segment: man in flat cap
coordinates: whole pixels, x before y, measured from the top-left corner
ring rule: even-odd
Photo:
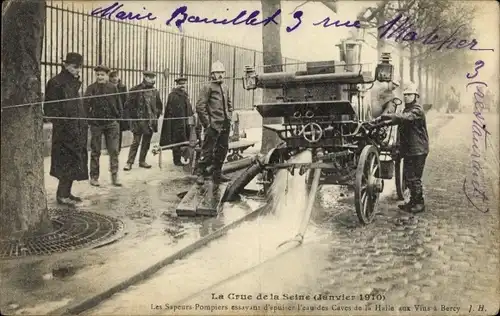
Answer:
[[[103,66],[98,66],[94,68],[96,76],[96,81],[89,85],[85,93],[86,98],[84,102],[88,115],[91,134],[90,184],[93,186],[100,186],[99,181],[99,176],[100,172],[99,163],[101,152],[102,135],[104,135],[106,146],[110,160],[110,167],[112,183],[115,186],[123,186],[118,180],[118,169],[119,161],[118,157],[119,149],[119,139],[120,127],[117,119],[122,118],[123,111],[117,88],[113,84],[109,82],[109,77],[110,68]],[[92,118],[96,118],[101,120],[92,120]]]
[[[88,125],[86,120],[76,119],[52,119],[52,138],[50,175],[59,180],[56,196],[58,204],[72,205],[83,200],[71,193],[73,181],[82,181],[88,179],[88,154],[87,149]],[[79,90],[83,82],[79,80],[83,62],[83,56],[77,53],[68,53],[63,61],[63,68],[61,72],[47,82],[45,93],[45,101],[61,101],[43,105],[45,116],[58,117],[85,118],[86,114]]]
[[[176,86],[169,95],[165,109],[160,140],[160,146],[164,146],[182,142],[189,141],[190,133],[190,127],[186,118],[186,117],[193,116],[193,108],[186,90],[187,79],[183,77],[175,79]],[[176,166],[182,166],[181,159],[181,151],[180,147],[172,148],[173,161]]]
[[[134,137],[130,149],[127,163],[124,169],[127,171],[131,169],[136,157],[139,145],[142,141],[139,158],[139,167],[146,168],[151,168],[151,165],[146,163],[146,156],[149,149],[152,136],[154,132],[158,132],[158,120],[162,113],[163,109],[163,105],[158,90],[154,87],[156,80],[156,73],[146,70],[143,74],[143,81],[138,85],[130,89],[125,106],[125,111],[127,117],[131,119],[130,126]]]
[[[125,103],[127,96],[127,89],[126,85],[123,84],[120,78],[118,71],[114,70],[109,72],[109,80],[118,90],[120,94],[119,93],[120,102],[121,104],[123,109],[125,109]],[[125,120],[122,120],[118,123],[120,124],[119,145],[119,152],[121,151],[123,130],[124,131],[130,130],[129,121]],[[126,117],[126,113],[122,113],[122,117]]]

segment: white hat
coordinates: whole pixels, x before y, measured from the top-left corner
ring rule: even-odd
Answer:
[[[211,72],[225,72],[225,69],[223,64],[219,61],[215,61],[212,65],[211,68]]]
[[[413,83],[411,83],[404,89],[403,94],[412,94],[419,95],[416,85]]]

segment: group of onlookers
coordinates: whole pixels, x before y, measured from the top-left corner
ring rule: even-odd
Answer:
[[[221,174],[222,165],[227,155],[232,107],[227,87],[223,83],[225,71],[224,66],[218,61],[212,65],[210,82],[203,85],[194,109],[185,88],[188,79],[180,77],[176,79],[176,86],[169,94],[165,110],[159,92],[155,87],[157,73],[144,70],[142,82],[127,91],[127,87],[121,82],[119,73],[103,65],[94,68],[96,81],[86,88],[84,96],[79,95],[81,87],[80,74],[83,63],[83,56],[77,53],[68,53],[64,61],[62,71],[47,82],[45,93],[44,115],[51,118],[53,127],[50,175],[59,179],[59,183],[56,198],[59,204],[73,205],[83,200],[71,193],[73,181],[90,180],[90,185],[99,187],[101,146],[103,135],[110,160],[110,168],[112,185],[122,187],[118,177],[119,161],[123,131],[131,130],[133,137],[124,171],[131,170],[139,149],[139,167],[148,169],[152,167],[146,161],[153,134],[158,132],[158,120],[164,113],[160,144],[180,143],[189,139],[190,128],[186,118],[194,116],[199,126],[204,128],[205,135],[201,147],[201,156],[197,167],[198,183],[202,184],[209,175],[215,183],[229,180]],[[180,148],[173,148],[174,165],[181,165]],[[88,133],[90,129],[90,164],[87,149]]]

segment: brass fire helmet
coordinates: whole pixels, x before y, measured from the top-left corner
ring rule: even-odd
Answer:
[[[402,100],[402,96],[399,87],[399,82],[395,81],[390,83],[376,81],[374,86],[371,90],[371,117],[376,118],[380,116],[384,112],[389,113],[393,113],[396,111],[395,104],[391,101],[395,98]]]

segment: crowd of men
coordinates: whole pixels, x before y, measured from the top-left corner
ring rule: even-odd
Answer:
[[[47,82],[44,109],[45,115],[52,118],[53,127],[50,175],[60,179],[56,196],[58,203],[70,205],[81,202],[81,198],[74,196],[71,192],[73,181],[90,180],[90,185],[99,186],[101,143],[104,136],[110,160],[111,183],[116,186],[122,186],[118,179],[119,161],[118,157],[121,145],[121,133],[129,129],[133,135],[133,140],[124,170],[131,171],[140,145],[139,168],[151,168],[146,159],[153,133],[158,132],[158,120],[164,113],[160,144],[181,142],[189,139],[190,129],[185,118],[192,117],[203,127],[205,136],[201,143],[201,156],[197,165],[197,184],[202,185],[207,179],[217,183],[229,181],[222,173],[222,166],[228,151],[230,128],[233,109],[227,85],[222,84],[225,72],[223,63],[216,61],[211,68],[211,80],[202,86],[195,108],[192,107],[185,89],[186,79],[181,77],[176,80],[177,85],[169,95],[164,110],[159,91],[155,87],[155,72],[144,71],[142,82],[128,90],[121,82],[118,73],[104,66],[95,67],[96,81],[87,87],[83,99],[80,95],[81,82],[79,78],[84,58],[78,53],[69,53],[64,61],[62,71]],[[385,125],[399,125],[400,155],[404,160],[404,177],[410,192],[410,200],[399,207],[415,214],[425,210],[421,179],[429,149],[429,142],[426,124],[425,111],[418,101],[420,96],[415,86],[412,84],[403,90],[405,109],[400,113],[380,112],[376,120],[386,121]],[[89,126],[91,138],[90,173],[87,146]],[[180,153],[177,149],[173,151],[174,164],[181,165]]]
[[[159,120],[164,113],[160,142],[171,144],[189,140],[190,129],[187,118],[193,116],[198,127],[196,131],[199,138],[203,127],[205,136],[202,142],[201,155],[196,172],[198,176],[197,183],[201,185],[207,180],[217,183],[229,181],[221,172],[228,148],[231,119],[233,110],[227,86],[223,84],[225,70],[223,64],[217,60],[212,66],[210,82],[202,86],[196,106],[192,106],[185,88],[187,82],[187,78],[177,78],[175,87],[169,95],[164,109],[159,91],[155,88],[156,73],[144,70],[142,82],[127,91],[127,87],[121,82],[118,72],[102,65],[94,68],[96,81],[86,88],[83,99],[80,94],[81,85],[80,74],[83,63],[83,56],[77,53],[68,53],[64,61],[62,71],[48,81],[45,91],[44,113],[53,124],[50,175],[59,180],[56,196],[58,204],[73,205],[83,200],[72,194],[72,185],[74,181],[89,180],[91,186],[99,186],[101,146],[103,135],[109,156],[112,185],[122,187],[118,177],[122,135],[123,131],[131,130],[133,138],[124,170],[131,171],[139,149],[138,167],[148,169],[152,166],[146,163],[146,159],[154,132],[158,132]],[[175,165],[182,165],[180,148],[173,148],[173,160]],[[89,160],[87,148],[89,131],[91,152]]]

